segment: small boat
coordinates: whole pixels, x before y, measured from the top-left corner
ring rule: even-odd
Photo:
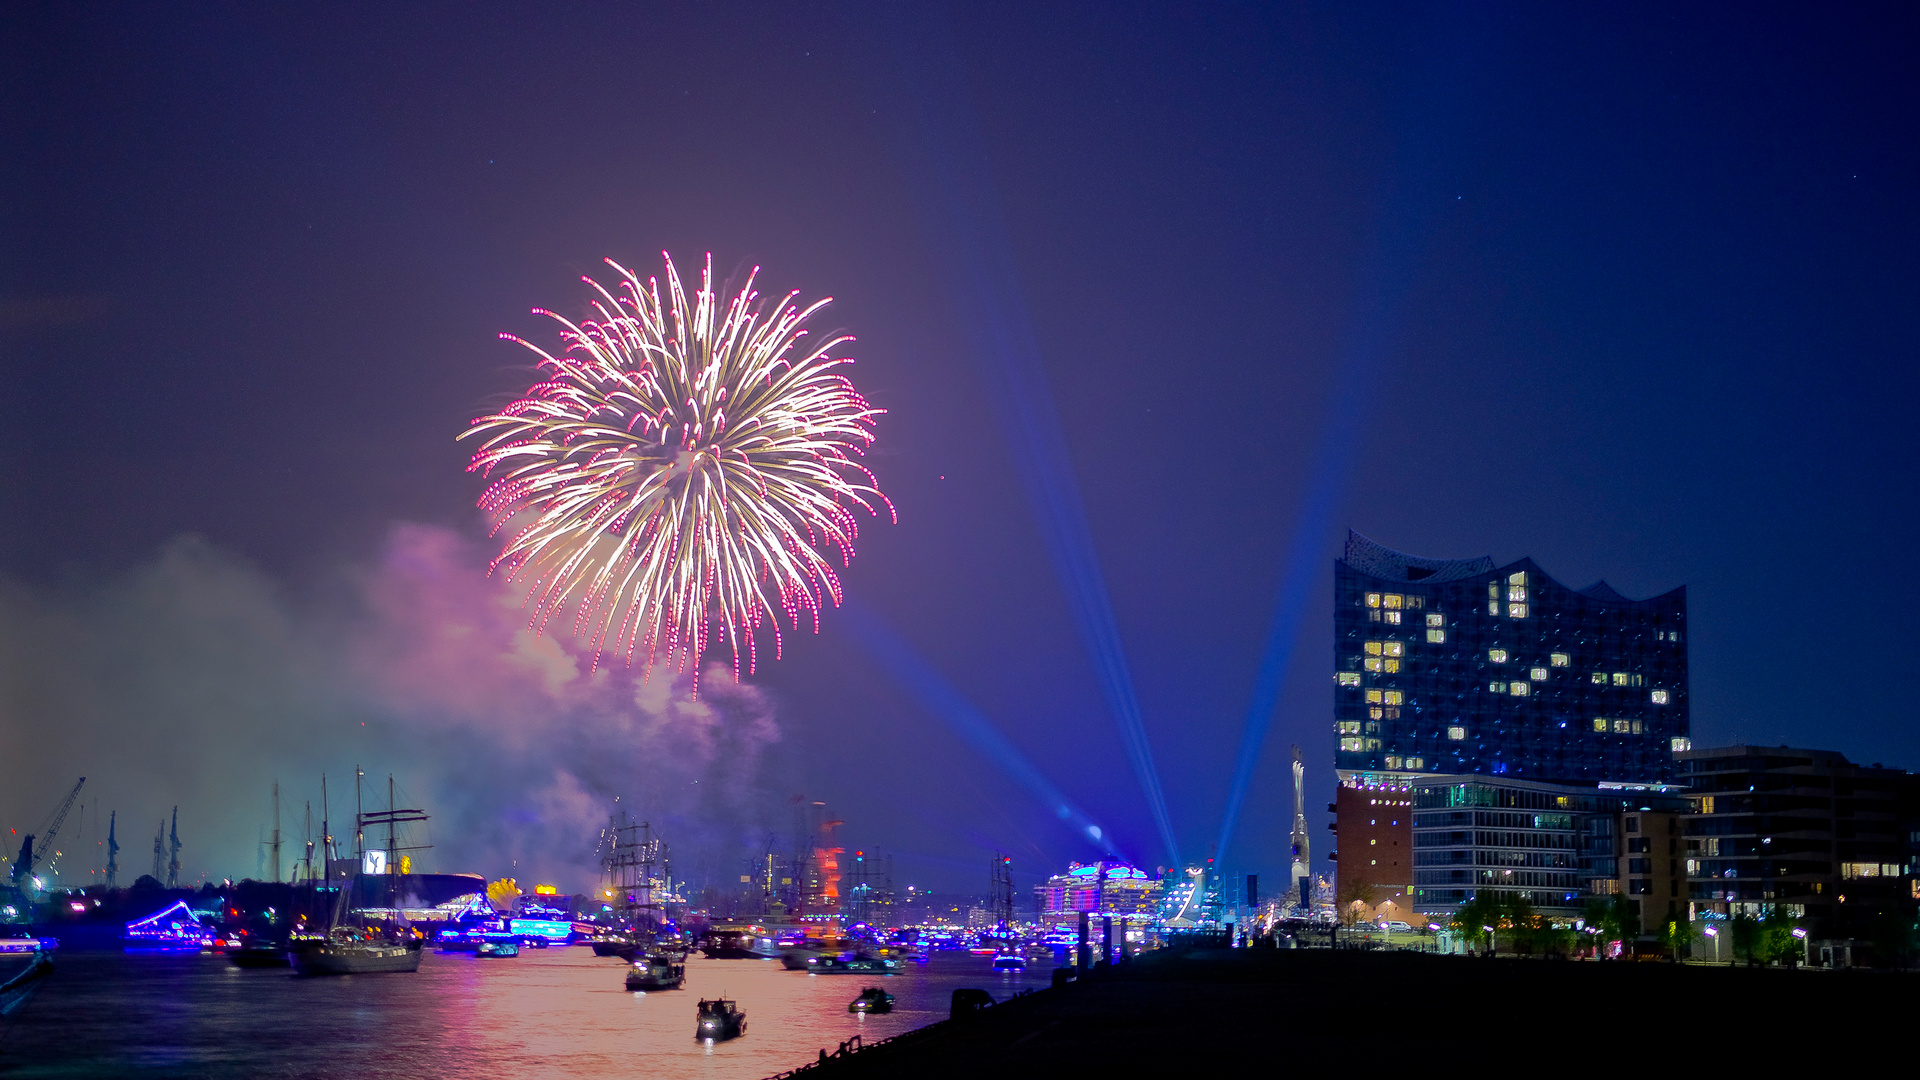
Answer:
[[[588,939],[595,956],[602,957],[617,956],[630,959],[635,953],[638,944],[633,936],[625,931],[610,931],[605,933],[597,934]]]
[[[773,937],[756,927],[727,927],[710,930],[702,951],[708,959],[773,959],[779,957],[779,950]]]
[[[227,951],[228,958],[237,967],[250,969],[287,967],[291,964],[288,941],[269,938],[245,937],[239,947]]]
[[[1008,973],[1019,973],[1025,971],[1026,961],[1024,957],[1016,953],[1003,953],[995,956],[992,962],[992,967],[995,972]]]
[[[862,952],[847,958],[832,956],[820,956],[810,959],[807,970],[814,974],[875,974],[890,975],[895,973],[901,968],[901,962],[892,958],[875,957]]]
[[[746,1015],[738,1009],[736,1001],[723,999],[701,999],[698,1005],[696,1039],[717,1042],[744,1035],[746,1031]]]
[[[895,999],[893,995],[877,987],[867,987],[848,1005],[849,1013],[861,1013],[882,1014],[891,1013]]]
[[[550,947],[550,939],[543,935],[523,935],[519,940],[520,946],[524,948],[544,949]]]
[[[631,992],[663,991],[682,988],[685,977],[685,965],[676,962],[663,953],[655,952],[633,962],[625,977],[625,988]]]
[[[44,951],[35,951],[29,965],[0,984],[0,1017],[10,1017],[23,1008],[52,972],[55,966]]]
[[[476,950],[476,955],[480,958],[507,958],[519,956],[520,947],[516,942],[508,940],[501,941],[483,941]]]

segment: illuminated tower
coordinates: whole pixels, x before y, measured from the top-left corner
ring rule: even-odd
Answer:
[[[1311,861],[1308,829],[1304,811],[1304,768],[1300,748],[1297,744],[1293,746],[1292,774],[1294,799],[1294,816],[1291,838],[1291,861],[1287,903],[1307,908],[1308,902],[1305,890],[1311,879],[1310,865]]]

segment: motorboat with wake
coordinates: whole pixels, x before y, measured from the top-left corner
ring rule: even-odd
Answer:
[[[878,987],[866,987],[848,1006],[849,1013],[882,1014],[891,1013],[895,999],[893,995]]]
[[[726,1040],[746,1034],[746,1015],[738,1009],[737,1003],[730,999],[702,999],[698,1002],[696,1039],[715,1042]]]

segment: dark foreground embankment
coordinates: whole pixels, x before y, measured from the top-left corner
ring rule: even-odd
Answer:
[[[1920,1019],[1920,976],[1890,973],[1789,971],[1622,962],[1583,962],[1334,951],[1224,950],[1182,955],[1154,954],[1104,976],[1039,992],[802,1070],[805,1080],[873,1076],[986,1080],[1031,1076],[1143,1076],[1158,1068],[1258,1065],[1260,1071],[1329,1065],[1490,1067],[1516,1053],[1545,1053],[1565,1067],[1590,1058],[1592,1068],[1608,1071],[1633,1063],[1679,1068],[1683,1061],[1784,1061],[1839,1053],[1842,1046],[1899,1045]]]

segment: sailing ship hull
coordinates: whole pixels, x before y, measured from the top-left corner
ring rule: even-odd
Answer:
[[[10,1017],[22,1009],[53,971],[53,963],[43,952],[35,954],[30,964],[0,985],[0,1017]]]
[[[418,943],[392,944],[355,943],[323,943],[294,954],[294,967],[302,975],[332,975],[363,974],[417,971],[423,955]]]

